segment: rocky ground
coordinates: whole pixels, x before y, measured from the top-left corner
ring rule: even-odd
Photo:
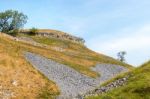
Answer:
[[[92,90],[81,96],[79,97],[85,98],[86,97],[99,95],[107,92],[115,88],[125,85],[129,77],[129,75],[126,76],[122,78],[120,78],[114,81],[107,84],[108,85],[101,86],[97,88],[96,88],[93,90]]]
[[[101,76],[95,79],[82,74],[73,69],[68,66],[58,63],[52,60],[48,59],[44,57],[33,53],[27,52],[25,54],[25,58],[38,70],[51,80],[55,82],[59,88],[61,92],[61,95],[57,97],[59,98],[57,99],[71,99],[84,94],[91,90],[93,90],[99,86],[99,85],[107,80],[111,79],[112,78],[118,74],[124,72],[128,71],[127,70],[126,68],[121,66],[108,64],[99,64],[94,67],[95,68],[90,68],[94,71],[100,73]]]

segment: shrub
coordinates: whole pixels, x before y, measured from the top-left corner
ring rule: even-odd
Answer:
[[[38,31],[38,29],[33,27],[33,28],[30,29],[29,34],[30,35],[36,35]]]
[[[17,29],[16,29],[9,31],[7,34],[14,36],[17,36],[19,32],[19,30]]]

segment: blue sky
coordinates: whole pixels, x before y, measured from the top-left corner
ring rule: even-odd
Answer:
[[[18,10],[26,14],[29,18],[28,22],[25,26],[25,28],[37,27],[38,28],[47,28],[60,30],[71,33],[71,34],[82,37],[86,40],[86,46],[97,52],[105,54],[116,58],[116,53],[123,50],[127,52],[126,59],[128,63],[132,64],[137,66],[150,59],[150,52],[149,54],[150,48],[150,0],[1,0],[0,5],[0,11],[4,11],[8,9]]]

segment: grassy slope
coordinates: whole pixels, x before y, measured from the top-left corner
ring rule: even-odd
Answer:
[[[125,66],[129,68],[131,68],[129,65],[122,63],[111,58],[103,55],[102,54],[98,54],[88,49],[82,45],[73,43],[67,41],[63,41],[56,39],[52,39],[36,37],[32,37],[35,41],[46,44],[50,47],[44,48],[35,46],[25,43],[21,42],[17,42],[13,40],[6,36],[0,35],[0,83],[3,87],[4,89],[8,89],[13,92],[16,93],[17,98],[20,99],[30,97],[34,98],[37,97],[42,97],[45,99],[48,97],[54,97],[54,96],[59,94],[59,90],[56,85],[52,82],[47,80],[44,76],[37,71],[24,59],[23,54],[24,51],[28,51],[43,55],[44,56],[48,58],[52,59],[61,63],[66,64],[70,66],[80,72],[87,75],[94,77],[98,76],[97,75],[96,73],[90,70],[90,66],[91,67],[98,63],[106,63],[117,64]],[[59,52],[52,49],[52,47],[61,47],[59,46],[65,47],[65,52]],[[12,83],[13,80],[17,81],[18,85],[14,86]]]
[[[44,55],[43,51],[41,54],[40,52],[42,51],[33,51],[45,56],[46,57],[53,59],[59,62],[67,65],[70,66],[80,72],[89,76],[94,77],[98,76],[99,75],[89,69],[91,68],[90,67],[94,66],[98,63],[105,63],[116,64],[124,66],[131,69],[132,68],[131,66],[116,60],[110,57],[100,54],[97,53],[90,50],[84,46],[80,44],[75,43],[63,40],[63,41],[58,39],[52,38],[41,37],[37,36],[21,35],[19,36],[26,36],[31,38],[37,42],[48,45],[50,47],[46,50],[42,50],[46,53]],[[56,51],[52,48],[61,48],[65,50],[62,52]]]
[[[49,81],[42,75],[37,71],[26,61],[22,55],[23,51],[24,51],[16,42],[12,41],[7,38],[0,35],[0,84],[2,87],[2,89],[0,91],[5,91],[9,90],[9,91],[13,92],[17,99],[27,98],[31,97],[34,98],[46,96],[53,97],[58,94],[60,94],[57,92],[59,92],[57,87],[54,82]],[[12,84],[12,81],[17,81],[17,84],[19,85],[16,86]],[[48,90],[49,94],[46,93]],[[1,98],[1,93],[0,96]]]
[[[111,91],[100,96],[93,97],[89,97],[89,99],[150,99],[150,61],[144,64],[140,67],[136,69],[129,73],[133,74],[132,75],[129,79],[126,85],[123,86],[115,89]]]

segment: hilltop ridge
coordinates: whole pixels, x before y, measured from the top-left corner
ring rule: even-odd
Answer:
[[[37,29],[37,33],[36,31],[35,35],[51,38],[57,38],[58,39],[71,41],[77,43],[84,44],[85,42],[85,40],[83,38],[74,36],[68,33],[63,32],[61,31],[49,29]],[[30,33],[30,29],[23,29],[18,32],[25,34],[29,34]]]

